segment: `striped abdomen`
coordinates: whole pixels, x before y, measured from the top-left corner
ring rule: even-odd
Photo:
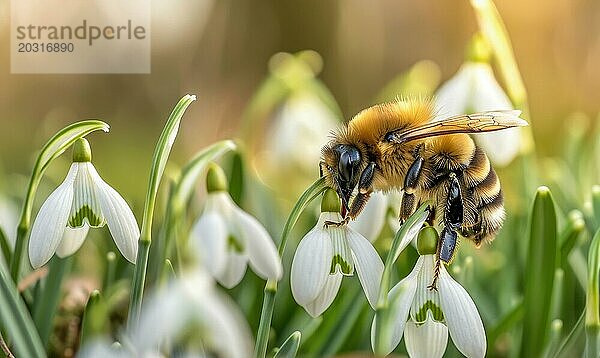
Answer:
[[[473,240],[478,245],[483,241],[491,241],[501,227],[505,216],[503,205],[503,196],[499,180],[486,154],[473,141],[468,135],[463,134],[439,137],[429,143],[426,157],[428,177],[423,186],[425,196],[436,200],[437,204],[436,216],[441,222],[447,196],[448,174],[451,172],[455,173],[460,183],[463,202],[463,225],[459,231],[461,235]]]
[[[471,159],[467,168],[463,171],[464,195],[468,197],[471,202],[471,206],[466,206],[464,210],[472,210],[480,224],[480,228],[476,225],[470,230],[465,231],[466,236],[473,239],[478,246],[483,241],[491,241],[497,232],[501,227],[505,217],[505,213],[503,203],[503,195],[499,179],[491,165],[487,156],[482,149],[476,146]]]

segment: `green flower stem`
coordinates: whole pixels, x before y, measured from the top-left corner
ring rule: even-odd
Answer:
[[[275,295],[277,291],[277,282],[273,280],[268,280],[264,290],[264,296],[254,354],[255,358],[265,358],[267,349],[269,333],[273,314],[275,299]],[[283,257],[284,250],[290,233],[305,208],[318,196],[326,189],[325,180],[322,176],[312,184],[300,197],[293,208],[285,224],[278,247],[279,256]]]
[[[586,300],[586,316],[585,320],[586,342],[586,357],[597,357],[600,352],[600,285],[599,281],[600,277],[600,229],[595,235],[590,246],[588,256],[588,276]]]
[[[146,276],[148,259],[151,242],[152,228],[152,223],[157,192],[173,144],[176,138],[181,120],[186,110],[197,97],[190,95],[185,95],[177,104],[171,113],[159,138],[154,152],[147,193],[144,207],[144,211],[138,251],[134,275],[132,283],[132,287],[128,318],[128,326],[130,329],[136,327],[139,320]]]
[[[106,254],[106,266],[105,273],[103,279],[102,289],[104,293],[111,287],[113,283],[115,278],[116,268],[116,254],[111,251]]]
[[[82,138],[94,131],[101,130],[108,132],[109,128],[108,124],[98,120],[86,120],[69,125],[58,132],[45,144],[37,158],[31,175],[18,226],[17,231],[14,253],[11,258],[10,267],[11,277],[15,283],[18,281],[23,253],[31,221],[32,208],[37,190],[39,184],[44,172],[51,162],[65,151],[80,138]]]
[[[389,321],[389,316],[387,313],[388,307],[388,294],[390,290],[393,266],[400,254],[401,249],[400,245],[405,237],[418,220],[431,204],[430,202],[425,202],[416,210],[400,228],[393,239],[390,250],[387,256],[382,276],[376,309],[374,354],[378,356],[383,356],[390,339],[392,322]]]
[[[393,266],[400,254],[400,245],[404,238],[408,233],[411,227],[416,223],[419,218],[427,209],[430,205],[430,202],[425,202],[418,208],[400,228],[393,239],[388,255],[387,255],[383,273],[378,297],[377,308],[387,309],[388,303],[388,295],[390,288],[391,275],[393,270]]]
[[[108,308],[103,298],[98,290],[94,290],[90,295],[83,315],[81,327],[80,342],[80,347],[83,347],[87,343],[91,341],[96,337],[108,333],[109,315]]]
[[[49,272],[44,284],[40,298],[36,300],[33,312],[33,318],[44,347],[48,345],[49,340],[52,330],[54,317],[61,297],[61,287],[63,278],[70,270],[72,263],[72,257],[62,258],[56,256],[51,259],[49,266]]]

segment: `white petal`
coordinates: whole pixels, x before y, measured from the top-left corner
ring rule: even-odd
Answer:
[[[461,353],[468,357],[484,357],[486,352],[486,338],[484,328],[479,314],[473,301],[465,289],[450,276],[443,265],[442,265],[438,282],[438,287],[443,313],[453,341],[455,345]]]
[[[191,239],[191,243],[201,261],[201,264],[215,277],[224,270],[227,258],[227,252],[228,238],[227,229],[223,220],[219,215],[213,212],[207,212],[207,209],[194,225],[190,233]]]
[[[458,72],[438,89],[435,96],[437,113],[435,120],[440,120],[455,115],[463,114],[469,104],[469,100],[472,93],[473,79],[473,72],[471,68],[467,63],[460,68]]]
[[[429,312],[428,316],[424,324],[420,325],[415,324],[412,320],[409,320],[404,331],[406,350],[411,358],[431,358],[442,357],[447,346],[448,336],[448,328],[442,323],[435,321]]]
[[[484,64],[480,64],[476,71],[475,78],[475,90],[473,91],[472,106],[473,111],[478,112],[494,110],[505,110],[512,109],[513,107],[508,97],[495,79],[491,66]],[[478,135],[473,136],[476,141],[488,155],[491,161],[495,164],[500,166],[504,166],[510,163],[520,151],[521,137],[521,128],[511,128],[505,130]]]
[[[89,225],[85,224],[81,227],[75,228],[66,227],[64,232],[63,237],[59,245],[56,250],[56,255],[62,258],[69,256],[76,252],[82,245],[88,233],[89,229]]]
[[[397,255],[394,259],[394,262],[400,254],[410,243],[416,239],[418,234],[424,223],[429,215],[429,213],[426,209],[426,211],[422,213],[410,228],[409,228],[407,233],[402,240],[399,245],[399,249],[396,254]],[[406,226],[406,223],[402,224]]]
[[[139,228],[134,215],[126,202],[119,193],[102,180],[91,163],[87,163],[90,175],[91,175],[98,190],[97,192],[98,198],[102,212],[105,218],[111,234],[116,245],[124,257],[130,262],[135,263],[137,258],[138,242],[140,235]]]
[[[374,242],[378,237],[384,225],[388,206],[388,201],[386,196],[381,192],[375,192],[367,203],[362,213],[355,220],[350,222],[349,226],[361,234],[371,242]]]
[[[323,288],[317,297],[311,302],[305,305],[304,306],[305,310],[313,317],[317,317],[321,315],[331,304],[335,298],[339,289],[343,275],[338,273],[332,275],[328,275],[327,280]]]
[[[354,262],[352,252],[348,242],[348,227],[337,227],[333,226],[325,228],[325,230],[331,239],[332,245],[332,258],[330,274],[336,273],[340,273],[347,276],[352,276],[354,272]]]
[[[300,242],[295,253],[291,267],[290,282],[292,293],[296,301],[303,306],[315,300],[323,288],[329,275],[332,255],[332,245],[329,237],[323,229],[322,224],[317,223],[317,226],[310,231]]]
[[[103,215],[98,197],[99,190],[95,182],[94,176],[89,169],[94,167],[90,162],[78,163],[79,169],[73,185],[74,190],[73,203],[71,207],[68,225],[70,228],[80,227],[86,223],[91,227],[101,227],[105,225],[106,221]]]
[[[422,263],[421,269],[417,278],[417,289],[411,308],[411,316],[412,320],[418,323],[423,323],[427,318],[427,313],[432,311],[434,319],[441,321],[443,320],[443,316],[438,291],[427,288],[433,283],[435,264],[435,255],[421,255]]]
[[[154,293],[144,303],[140,324],[134,332],[130,333],[136,356],[145,356],[146,351],[154,351],[164,343],[169,344],[190,336],[189,327],[197,327],[192,336],[199,339],[198,343],[218,356],[233,357],[246,357],[250,355],[251,349],[251,338],[247,324],[242,315],[229,297],[215,290],[209,277],[202,275],[203,270],[196,270],[192,275],[186,274],[177,280],[171,282],[167,288]],[[194,351],[182,353],[199,353]],[[190,349],[199,349],[195,347]]]
[[[386,321],[381,324],[385,331],[391,331],[391,337],[383,337],[384,345],[386,349],[383,354],[387,355],[395,349],[401,340],[408,317],[412,302],[414,298],[417,286],[417,277],[422,266],[422,256],[417,261],[411,273],[405,278],[393,287],[388,296],[389,307],[386,315],[379,317],[375,317],[373,323],[373,328],[376,324],[375,319],[382,319]],[[372,328],[372,344],[375,345],[375,330]]]
[[[510,110],[514,108],[508,97],[495,79],[492,68],[489,64],[481,63],[470,64],[472,69],[474,78],[472,94],[469,107],[471,111],[478,112],[501,110]]]
[[[29,257],[33,268],[37,268],[45,264],[52,256],[56,250],[62,238],[68,219],[73,197],[73,183],[79,168],[78,163],[73,163],[63,183],[53,191],[43,204],[38,213],[32,227],[29,244]]]
[[[218,282],[222,284],[225,288],[232,288],[236,286],[242,279],[246,271],[248,259],[246,255],[237,253],[228,249],[224,269],[215,276]]]
[[[280,280],[283,274],[283,270],[280,257],[272,239],[266,230],[255,218],[238,208],[236,208],[236,215],[242,236],[243,234],[244,250],[248,256],[250,265],[257,274],[264,279],[269,279]]]
[[[364,290],[366,296],[371,306],[375,309],[378,297],[381,278],[384,269],[384,265],[378,253],[369,241],[361,235],[349,228],[348,236],[348,240],[360,282]]]

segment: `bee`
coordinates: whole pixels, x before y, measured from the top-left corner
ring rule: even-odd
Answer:
[[[513,127],[526,126],[527,122],[519,117],[520,111],[512,110],[492,111],[451,117],[437,121],[432,103],[429,99],[405,99],[373,106],[362,111],[352,118],[322,149],[320,170],[328,185],[336,190],[342,201],[342,222],[327,225],[342,225],[358,216],[374,191],[403,190],[399,218],[402,224],[421,203],[429,200],[434,203],[430,208],[428,221],[443,226],[438,244],[436,274],[430,287],[434,288],[440,263],[450,264],[458,243],[458,235],[473,241],[478,248],[482,242],[490,242],[502,226],[505,216],[502,191],[498,177],[485,153],[468,134],[496,131]]]

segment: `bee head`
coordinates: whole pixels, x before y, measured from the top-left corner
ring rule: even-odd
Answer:
[[[353,191],[357,184],[360,176],[361,156],[359,149],[352,145],[346,144],[336,144],[331,146],[326,146],[323,150],[323,156],[320,165],[321,174],[326,176],[329,185],[336,190],[342,201],[343,207],[346,212],[349,208],[349,204]]]

